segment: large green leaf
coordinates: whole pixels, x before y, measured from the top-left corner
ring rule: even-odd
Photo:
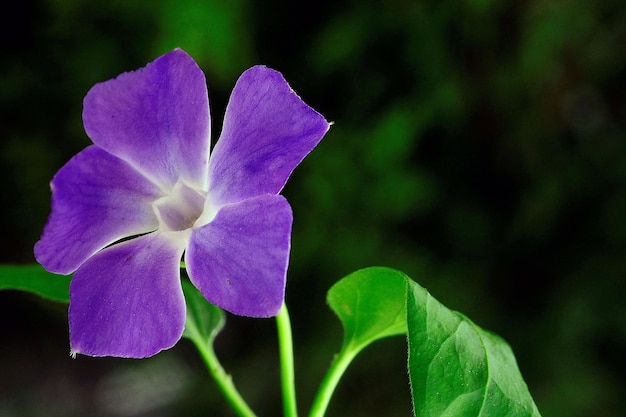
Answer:
[[[0,265],[0,290],[5,289],[10,289],[30,292],[55,301],[65,302],[69,302],[69,287],[71,276],[56,275],[47,271],[41,266],[37,264],[35,265]]]
[[[344,349],[359,351],[371,343],[381,338],[406,333],[406,286],[407,276],[399,271],[383,267],[372,267],[359,270],[345,277],[334,285],[329,291],[327,299],[330,306],[342,322],[344,329]]]
[[[202,295],[186,278],[182,280],[183,289],[186,301],[187,311],[185,328],[182,336],[193,341],[207,346],[211,346],[214,339],[224,326],[225,320],[223,311],[219,308],[209,303]]]
[[[409,373],[414,404],[415,415],[419,417],[463,417],[486,416],[511,417],[540,416],[521,375],[514,356],[508,344],[497,336],[480,328],[464,316],[448,309],[437,301],[424,288],[408,280],[407,308],[409,355]]]

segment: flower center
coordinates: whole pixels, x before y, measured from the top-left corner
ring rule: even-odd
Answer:
[[[205,193],[189,187],[179,180],[169,194],[153,202],[153,209],[159,221],[159,230],[164,231],[180,231],[192,228],[194,224],[203,213],[206,197]]]

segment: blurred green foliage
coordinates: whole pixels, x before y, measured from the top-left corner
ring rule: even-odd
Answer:
[[[5,46],[0,63],[0,174],[3,179],[0,255],[2,262],[33,262],[32,249],[49,212],[49,181],[60,166],[89,143],[80,120],[82,97],[93,84],[141,66],[178,45],[189,52],[207,73],[216,139],[228,94],[240,72],[258,62],[280,70],[302,98],[335,123],[325,140],[296,171],[284,191],[294,208],[295,218],[288,298],[295,326],[297,372],[301,380],[301,406],[307,404],[333,352],[340,348],[340,326],[324,306],[325,293],[338,278],[367,265],[387,265],[405,271],[448,307],[462,311],[478,324],[503,336],[512,346],[538,407],[544,416],[619,416],[626,407],[626,303],[622,300],[626,291],[626,54],[626,8],[621,0],[467,0],[459,2],[398,0],[302,3],[208,0],[146,1],[33,0],[17,4],[0,29]],[[106,366],[138,367],[132,362],[82,359],[67,365],[65,312],[40,301],[10,293],[0,294],[3,317],[0,368],[13,377],[0,382],[0,415],[22,406],[20,415],[113,415],[94,411],[98,401],[67,401],[78,380],[93,388],[112,371]],[[409,415],[409,401],[402,341],[389,340],[367,349],[346,376],[331,407],[330,415],[391,416]],[[278,415],[279,395],[267,381],[277,377],[272,323],[232,318],[220,338],[225,362],[260,413]],[[190,416],[201,410],[225,416],[219,396],[206,392],[203,370],[193,368],[198,384],[188,390]],[[184,345],[174,349],[194,367],[193,351]],[[181,404],[162,409],[160,415],[181,415]],[[61,378],[67,391],[53,395],[45,387],[58,385]],[[40,367],[52,370],[42,377]]]

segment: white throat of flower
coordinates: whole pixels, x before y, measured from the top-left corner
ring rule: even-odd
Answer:
[[[215,217],[217,210],[208,200],[206,192],[190,186],[179,180],[174,186],[169,194],[156,200],[152,204],[153,210],[159,221],[159,231],[184,231],[207,224]]]

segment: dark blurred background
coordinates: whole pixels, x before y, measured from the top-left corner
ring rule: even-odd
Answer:
[[[303,99],[335,123],[325,139],[294,173],[284,192],[294,207],[295,218],[287,297],[294,325],[299,402],[303,412],[341,341],[341,326],[325,306],[325,292],[335,281],[355,269],[382,264],[405,271],[447,306],[460,311],[508,340],[543,416],[620,416],[626,408],[626,221],[626,9],[623,0],[467,0],[454,2],[431,0],[293,2],[238,0],[91,1],[81,0],[16,1],[1,14],[0,39],[4,45],[0,62],[0,176],[2,180],[0,262],[33,263],[32,249],[49,212],[49,182],[56,170],[89,143],[81,124],[82,98],[92,85],[141,66],[177,46],[191,54],[206,73],[210,91],[215,141],[231,88],[242,71],[258,62],[280,70]],[[68,357],[66,308],[20,292],[0,291],[0,416],[232,416],[189,343],[184,340],[171,350],[144,361]],[[399,337],[381,341],[365,350],[345,376],[329,409],[328,416],[409,416],[411,412],[405,360],[406,342]],[[228,317],[227,328],[218,339],[217,352],[258,415],[281,415],[274,321]]]

